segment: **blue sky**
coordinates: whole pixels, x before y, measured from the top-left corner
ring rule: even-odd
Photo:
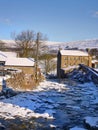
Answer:
[[[40,32],[47,35],[48,39],[48,40],[53,41],[61,42],[72,41],[82,40],[89,39],[93,39],[98,38],[98,0],[0,0],[0,39],[12,39],[11,37],[11,33],[14,32],[18,33],[24,30],[33,30],[36,32],[40,31]]]

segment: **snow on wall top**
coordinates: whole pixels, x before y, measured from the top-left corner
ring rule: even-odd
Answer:
[[[88,53],[82,51],[76,50],[60,50],[61,55],[65,55],[76,56],[89,56]]]
[[[92,60],[92,63],[98,63],[98,60]]]

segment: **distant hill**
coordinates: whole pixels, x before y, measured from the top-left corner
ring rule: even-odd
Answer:
[[[56,50],[60,48],[64,49],[67,48],[77,48],[81,49],[92,48],[98,48],[98,39],[93,39],[95,40],[86,40],[80,41],[66,42],[51,42],[49,41],[45,43],[47,44],[49,48],[51,48],[55,50],[56,48]]]
[[[46,45],[51,49],[49,50],[53,49],[51,50],[58,50],[60,48],[64,49],[67,48],[77,48],[81,49],[92,48],[98,48],[98,39],[94,39],[92,40],[86,40],[80,41],[66,42],[60,42],[46,41],[45,44]],[[4,41],[2,42],[7,43],[5,44],[9,47],[15,47],[15,41],[11,40],[0,40],[0,41]]]
[[[5,44],[6,46],[6,47],[10,48],[14,48],[15,46],[15,41],[13,40],[0,40],[0,42]]]

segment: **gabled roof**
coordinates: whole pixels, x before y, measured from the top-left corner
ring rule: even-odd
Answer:
[[[34,59],[32,58],[14,58],[16,57],[10,58],[11,57],[7,58],[6,59],[5,65],[8,66],[26,66],[31,67],[29,66],[34,66]]]
[[[15,54],[16,53],[10,52],[6,52],[0,51],[0,61],[5,61],[5,65],[8,66],[30,66],[28,67],[33,66],[34,66],[34,62],[35,63],[33,58],[17,58]]]
[[[0,51],[0,58],[7,58],[7,57],[4,52]]]
[[[77,50],[60,50],[60,54],[62,55],[75,56],[89,56],[89,54],[85,52]]]
[[[8,52],[0,51],[0,58],[4,58],[11,57],[16,57],[18,55],[14,52]]]

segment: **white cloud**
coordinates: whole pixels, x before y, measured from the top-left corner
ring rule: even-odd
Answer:
[[[0,23],[6,24],[7,25],[11,25],[12,23],[10,19],[8,18],[4,18],[6,19],[0,19]]]
[[[93,14],[93,16],[98,18],[98,11],[95,11]]]

